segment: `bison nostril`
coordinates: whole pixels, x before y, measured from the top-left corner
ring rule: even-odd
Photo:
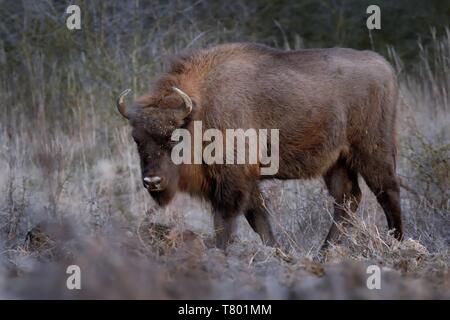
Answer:
[[[159,189],[160,189],[160,183],[162,179],[160,177],[156,176],[152,177],[145,177],[143,180],[144,187],[150,190]]]
[[[156,184],[160,183],[161,182],[161,178],[158,176],[154,176],[156,177],[152,177],[150,178],[151,182],[151,183]]]
[[[144,187],[147,188],[149,187],[151,181],[149,177],[145,177],[143,180]]]

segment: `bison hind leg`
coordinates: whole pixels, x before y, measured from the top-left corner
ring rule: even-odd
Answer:
[[[348,217],[346,205],[350,201],[350,210],[355,213],[361,200],[362,194],[358,182],[358,173],[348,165],[345,159],[341,158],[324,174],[324,180],[329,193],[334,199],[334,212],[333,223],[330,229],[323,245],[322,246],[321,251],[325,250],[330,244],[338,240],[339,236],[339,229],[337,225],[339,223],[345,222],[345,218]]]
[[[385,156],[375,155],[365,161],[365,165],[361,167],[361,174],[369,188],[374,194],[378,202],[384,211],[389,229],[394,231],[394,237],[398,240],[403,240],[403,232],[400,201],[400,189],[398,180],[395,171],[395,159],[389,155]]]

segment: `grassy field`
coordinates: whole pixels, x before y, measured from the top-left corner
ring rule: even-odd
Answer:
[[[432,42],[425,44],[418,42],[416,50],[418,58],[413,67],[405,67],[394,46],[388,47],[386,56],[397,70],[401,89],[398,117],[399,149],[398,171],[402,182],[401,194],[406,238],[401,244],[388,235],[384,215],[367,187],[363,185],[363,201],[357,213],[351,219],[352,228],[345,229],[345,242],[331,249],[326,261],[318,263],[314,259],[330,225],[332,204],[322,181],[269,181],[262,186],[281,249],[264,247],[243,218],[240,222],[235,241],[225,253],[212,246],[212,221],[209,205],[180,194],[168,208],[159,209],[141,186],[138,157],[126,121],[116,112],[114,99],[121,90],[130,86],[136,94],[144,94],[153,78],[164,69],[167,57],[186,48],[204,47],[231,41],[261,41],[256,34],[244,33],[238,24],[253,12],[234,8],[240,14],[233,25],[195,21],[191,6],[183,6],[175,0],[141,8],[138,0],[131,5],[116,6],[80,1],[86,10],[82,31],[70,31],[65,28],[64,3],[25,1],[19,13],[11,2],[0,22],[3,38],[0,43],[0,99],[2,103],[0,118],[0,298],[267,298],[286,299],[309,298],[374,298],[450,298],[450,30],[438,36],[431,29]],[[82,291],[66,289],[66,267],[72,264],[80,265],[82,275]],[[366,266],[377,263],[382,269],[382,290],[367,290]],[[303,47],[302,41],[296,41],[295,48]],[[288,47],[287,43],[268,45]]]

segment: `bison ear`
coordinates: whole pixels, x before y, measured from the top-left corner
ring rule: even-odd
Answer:
[[[180,96],[184,102],[183,105],[177,113],[177,115],[181,120],[186,118],[191,114],[193,107],[193,103],[191,98],[184,92],[176,87],[172,87],[172,90]]]

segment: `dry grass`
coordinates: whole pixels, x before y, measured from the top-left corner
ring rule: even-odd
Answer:
[[[392,49],[392,59],[398,67],[402,94],[399,116],[400,153],[399,170],[403,183],[402,202],[407,240],[399,244],[387,233],[384,216],[367,188],[363,185],[364,199],[356,215],[352,215],[341,244],[330,249],[325,263],[313,261],[331,223],[331,202],[321,181],[264,183],[265,196],[282,249],[277,250],[263,246],[244,220],[240,221],[236,240],[225,253],[212,246],[212,225],[208,204],[197,202],[182,194],[166,209],[158,209],[140,186],[137,155],[126,124],[114,111],[114,95],[130,84],[136,92],[143,92],[155,71],[161,70],[164,56],[186,47],[210,45],[220,42],[251,38],[235,29],[211,29],[207,34],[195,23],[174,22],[171,7],[176,1],[139,14],[153,15],[160,24],[147,30],[148,35],[133,31],[133,8],[121,8],[130,15],[116,13],[99,28],[76,36],[55,28],[56,37],[64,44],[82,42],[84,50],[70,49],[62,61],[32,40],[43,36],[38,29],[59,19],[51,10],[31,6],[32,10],[51,12],[41,21],[28,11],[22,19],[35,26],[14,49],[9,48],[6,59],[19,59],[21,63],[0,61],[0,99],[5,106],[0,118],[0,297],[27,298],[348,298],[450,298],[449,253],[450,237],[449,122],[449,36],[437,40],[429,47],[419,47],[423,57],[416,70],[403,70],[401,62]],[[81,266],[83,290],[76,292],[65,289],[66,267],[74,263]],[[366,287],[366,268],[370,263],[383,266],[382,290],[369,291]],[[125,25],[114,40],[104,32],[105,38],[95,42],[101,30]],[[184,22],[189,21],[190,15],[187,9]]]

